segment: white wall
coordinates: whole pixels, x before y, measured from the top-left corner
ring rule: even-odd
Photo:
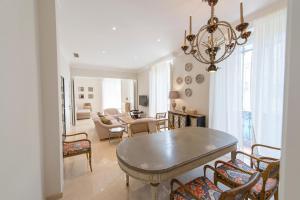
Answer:
[[[0,107],[1,112],[0,119],[1,135],[0,144],[0,155],[1,159],[0,172],[0,193],[1,199],[18,200],[22,199],[31,200],[39,200],[43,199],[42,152],[41,136],[40,91],[39,61],[38,54],[37,10],[35,0],[6,0],[1,2],[0,11],[1,36],[0,39],[0,60],[1,64],[0,71],[0,86],[1,90]]]
[[[147,95],[149,99],[149,73],[148,69],[144,69],[138,73],[137,82],[138,91],[138,95]],[[142,106],[138,105],[138,103],[137,101],[138,109],[142,111],[146,114],[147,117],[149,114],[149,106],[147,107]],[[137,100],[138,102],[138,99]]]
[[[299,10],[300,8],[300,1],[296,0],[289,0],[288,11],[288,19],[287,42],[287,55],[286,60],[287,60],[285,88],[285,107],[283,135],[283,144],[281,165],[280,186],[280,199],[285,200],[294,200],[299,199],[299,170],[300,162],[299,157],[300,147],[299,143],[300,139],[299,128],[300,120],[299,119],[300,108],[299,104],[300,100],[300,81],[299,77],[300,73],[299,62],[299,53],[300,39],[299,41],[300,29],[298,23],[300,16]]]
[[[136,80],[137,78],[137,72],[133,70],[127,70],[115,69],[103,68],[99,67],[98,69],[92,68],[91,69],[89,65],[78,65],[72,64],[71,67],[71,74],[74,78],[75,76],[88,77],[94,77],[111,78],[130,79]]]
[[[173,57],[173,63],[171,75],[172,89],[180,92],[180,99],[176,100],[177,105],[177,109],[181,109],[183,105],[187,107],[187,109],[192,110],[196,110],[200,113],[206,115],[208,120],[209,106],[209,75],[206,71],[207,66],[203,65],[198,62],[192,57],[181,54],[182,55],[177,55]],[[149,69],[145,68],[138,73],[138,95],[149,95]],[[180,85],[176,84],[176,79],[179,75],[184,79],[185,75],[190,75],[193,79],[193,83],[188,86],[184,83]],[[205,82],[201,84],[197,84],[195,81],[195,76],[200,73],[205,75]],[[194,66],[192,72],[185,72],[185,64],[190,61]],[[193,93],[192,97],[186,97],[184,91],[188,87],[192,89]],[[139,109],[142,110],[148,114],[149,112],[149,107],[145,107],[139,106]]]
[[[173,79],[173,90],[180,92],[180,99],[176,100],[177,104],[178,104],[177,109],[181,110],[181,106],[185,105],[187,110],[197,110],[198,113],[206,115],[208,120],[209,108],[209,74],[206,70],[207,66],[200,63],[191,56],[189,56],[182,54],[174,58],[172,71],[173,71],[172,75]],[[183,81],[182,85],[176,82],[177,77],[182,77],[184,81],[185,76],[191,76],[193,80],[192,84],[188,85]],[[201,84],[196,83],[195,79],[198,74],[203,74],[205,77],[205,81]],[[193,69],[189,72],[185,72],[185,63],[193,63]],[[187,97],[185,94],[185,88],[191,88],[193,93],[191,97]]]
[[[59,89],[60,73],[59,75],[58,63],[57,40],[56,36],[55,1],[53,0],[44,0],[42,1],[38,1],[39,17],[39,31],[40,47],[39,51],[40,55],[41,79],[42,92],[43,132],[43,142],[44,176],[45,196],[50,197],[61,194],[63,187],[63,168],[62,151],[61,106]]]
[[[75,101],[77,109],[82,109],[84,103],[91,103],[93,112],[102,112],[102,86],[102,79],[100,78],[77,77],[74,77],[74,83],[75,97]],[[79,92],[78,87],[84,87],[85,91],[83,92]],[[92,87],[94,88],[94,92],[88,92],[88,87]],[[89,99],[88,96],[88,94],[94,94],[94,98],[93,99]],[[85,98],[83,99],[79,99],[79,94],[84,94]]]

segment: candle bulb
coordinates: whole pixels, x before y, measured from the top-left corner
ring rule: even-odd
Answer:
[[[187,32],[185,29],[184,42],[184,46],[186,46],[186,42]]]
[[[244,18],[243,14],[244,16],[243,11],[243,2],[241,2],[240,5],[240,20],[242,25],[244,22]]]
[[[189,26],[190,35],[192,35],[192,16],[190,16],[190,28]]]

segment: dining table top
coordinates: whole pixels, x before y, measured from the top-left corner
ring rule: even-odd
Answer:
[[[155,134],[137,136],[124,140],[118,145],[116,150],[118,161],[130,169],[146,173],[164,173],[199,159],[206,157],[231,146],[237,145],[238,141],[235,137],[224,132],[208,128],[194,127],[189,127],[166,131]]]

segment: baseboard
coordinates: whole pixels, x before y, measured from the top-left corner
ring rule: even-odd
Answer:
[[[60,193],[56,194],[46,197],[46,200],[57,200],[62,198],[63,197],[63,193]]]

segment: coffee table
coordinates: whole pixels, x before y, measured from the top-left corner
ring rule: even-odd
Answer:
[[[119,136],[122,141],[122,139],[123,133],[125,129],[122,127],[115,127],[117,128],[113,128],[109,129],[109,142],[110,144],[111,137],[114,136]]]
[[[129,185],[129,176],[150,184],[151,186],[152,200],[158,200],[158,187],[161,182],[173,178],[216,159],[226,154],[230,153],[233,160],[235,159],[238,142],[236,138],[226,133],[212,129],[196,127],[189,127],[186,128],[171,130],[155,134],[145,135],[124,140],[117,146],[116,154],[120,168],[126,173],[126,184]]]

